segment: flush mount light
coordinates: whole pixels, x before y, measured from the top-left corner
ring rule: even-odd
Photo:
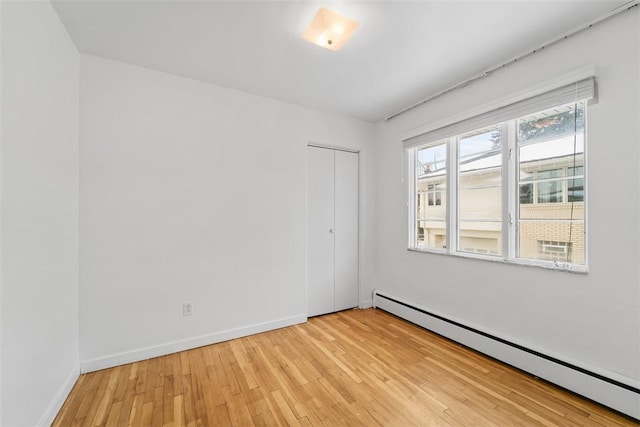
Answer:
[[[335,51],[339,50],[355,31],[358,27],[358,22],[354,21],[326,8],[320,8],[317,12],[314,18],[301,37],[307,40],[322,47]]]

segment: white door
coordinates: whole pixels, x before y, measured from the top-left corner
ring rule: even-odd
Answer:
[[[324,148],[308,147],[307,214],[307,286],[308,316],[314,316],[357,306],[358,302],[358,154]]]
[[[333,282],[334,274],[333,260],[334,252],[334,241],[333,237],[334,219],[334,151],[312,147],[308,147],[307,213],[308,220],[307,247],[307,284],[308,315],[312,316],[332,312],[334,305],[334,286]]]
[[[335,151],[335,199],[334,212],[335,216],[334,249],[334,312],[358,306],[358,153]]]

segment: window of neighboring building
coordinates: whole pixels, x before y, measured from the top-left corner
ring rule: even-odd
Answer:
[[[568,176],[571,178],[567,182],[567,202],[584,202],[584,169],[583,165],[578,167],[568,167]]]
[[[434,183],[435,184],[428,184],[427,188],[428,204],[430,206],[442,206],[442,192],[439,185]]]
[[[537,172],[521,172],[521,176],[524,176],[519,185],[519,194],[520,204],[545,203],[554,203],[577,202],[584,200],[584,166],[578,167],[567,167],[562,169],[544,170]]]
[[[580,100],[554,105],[551,100],[571,97],[571,87],[559,89],[560,97],[540,96],[531,101],[532,108],[547,103],[548,107],[527,113],[527,102],[507,106],[493,114],[487,114],[431,131],[413,138],[428,140],[422,146],[408,138],[409,150],[411,196],[409,202],[411,207],[410,248],[421,250],[538,265],[584,272],[586,262],[585,197],[585,137],[586,101],[594,95],[592,80],[576,83],[575,93],[584,95]],[[492,118],[505,119],[491,123]]]

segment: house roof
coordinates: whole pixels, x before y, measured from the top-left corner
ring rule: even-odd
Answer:
[[[574,140],[574,135],[570,135],[560,138],[551,140],[547,139],[530,141],[520,147],[518,155],[521,163],[528,163],[553,159],[565,158],[571,156],[575,153],[579,154],[584,152],[584,134],[577,134]],[[483,153],[475,157],[465,159],[460,166],[460,172],[485,171],[497,168],[502,164],[502,151],[496,151],[495,154],[487,155]],[[435,171],[419,175],[419,179],[431,178],[445,175],[445,169],[440,169]]]

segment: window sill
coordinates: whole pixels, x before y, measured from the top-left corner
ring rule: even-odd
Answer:
[[[512,259],[508,260],[497,256],[493,256],[458,252],[449,253],[443,250],[414,247],[410,247],[406,249],[411,252],[415,252],[433,254],[485,261],[504,264],[519,265],[550,270],[559,271],[577,274],[588,274],[588,270],[587,266],[551,262],[525,259]]]

